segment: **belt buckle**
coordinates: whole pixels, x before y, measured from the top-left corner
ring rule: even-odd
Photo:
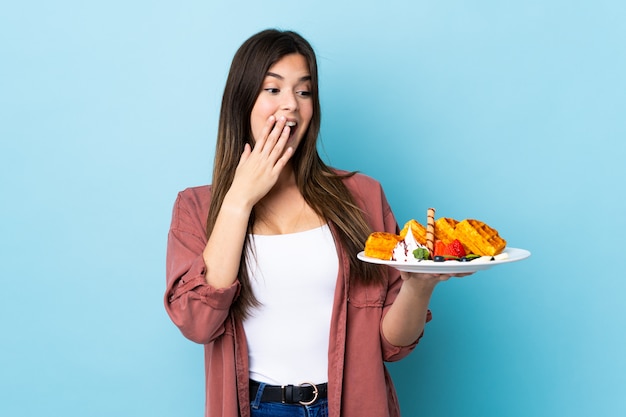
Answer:
[[[299,404],[306,406],[313,404],[318,398],[319,394],[319,391],[316,385],[312,383],[308,382],[304,382],[299,385],[300,387],[307,386],[312,386],[314,391],[313,392],[314,395],[312,400],[308,401],[299,401]]]

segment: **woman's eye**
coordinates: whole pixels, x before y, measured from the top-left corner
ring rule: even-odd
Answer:
[[[298,91],[297,94],[303,97],[309,97],[311,96],[311,92],[306,90],[302,91]]]
[[[278,88],[274,88],[270,87],[264,89],[265,91],[271,94],[277,94],[280,90]]]

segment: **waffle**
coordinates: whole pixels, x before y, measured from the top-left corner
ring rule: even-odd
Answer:
[[[435,223],[435,240],[441,240],[444,244],[448,244],[457,238],[455,229],[458,222],[457,220],[450,218],[440,217]]]
[[[418,222],[413,219],[406,223],[400,233],[400,238],[403,240],[408,232],[409,226],[411,227],[411,230],[416,241],[421,245],[426,245],[426,228]]]
[[[455,235],[470,252],[482,256],[493,256],[498,254],[503,251],[506,245],[506,241],[499,236],[497,231],[483,222],[472,219],[465,219],[457,224],[455,230]]]
[[[386,260],[391,260],[396,244],[402,240],[399,236],[391,233],[383,232],[372,232],[366,240],[364,252],[365,256]]]

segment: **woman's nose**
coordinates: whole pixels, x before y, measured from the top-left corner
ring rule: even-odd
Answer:
[[[285,92],[283,96],[283,99],[281,105],[284,110],[287,110],[292,111],[297,110],[298,106],[298,102],[297,100],[296,93],[294,92]]]

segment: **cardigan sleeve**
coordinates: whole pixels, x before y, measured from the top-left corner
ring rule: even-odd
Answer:
[[[232,304],[239,292],[239,281],[229,287],[222,289],[216,289],[207,283],[205,277],[206,269],[202,254],[207,241],[205,233],[206,216],[210,194],[207,187],[188,189],[179,194],[174,205],[171,224],[168,236],[166,260],[166,290],[164,299],[166,311],[174,323],[187,338],[195,342],[205,344],[214,340],[224,332],[224,324],[227,318]]]

